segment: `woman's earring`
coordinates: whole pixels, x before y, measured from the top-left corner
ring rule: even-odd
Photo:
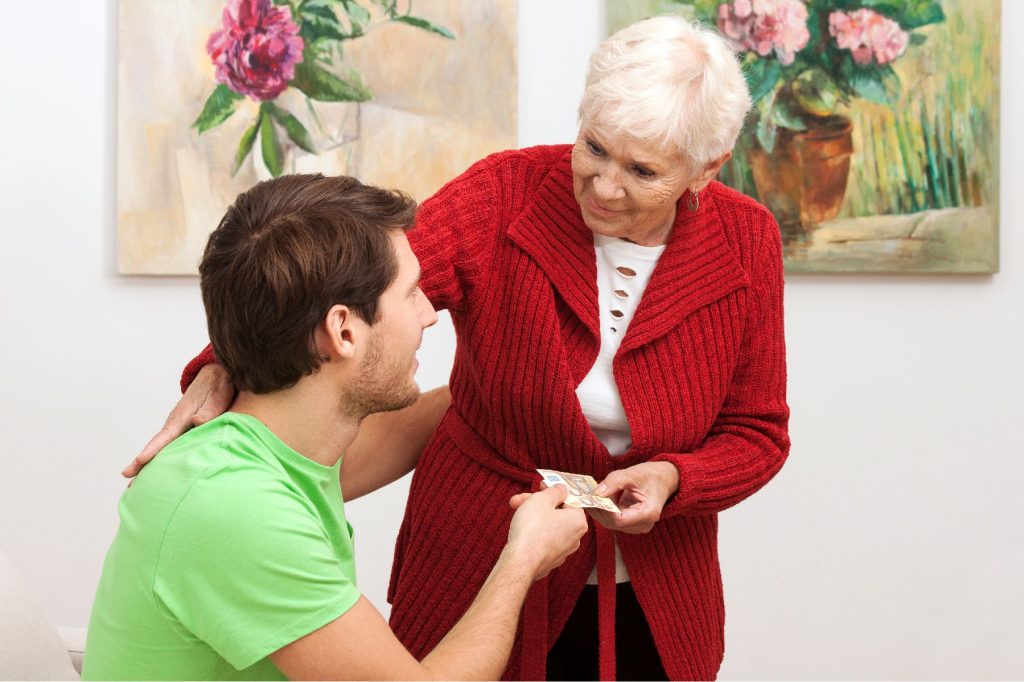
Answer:
[[[688,194],[687,201],[687,207],[689,211],[693,212],[697,212],[699,209],[699,195],[691,190]]]

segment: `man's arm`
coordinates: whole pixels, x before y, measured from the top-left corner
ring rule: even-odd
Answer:
[[[373,414],[362,421],[356,438],[346,451],[341,469],[341,485],[344,500],[350,501],[395,481],[414,469],[421,453],[450,405],[451,397],[447,385],[422,394],[413,405],[398,411]]]
[[[557,507],[565,500],[565,489],[554,487],[538,493],[517,496],[512,502],[519,507],[510,527],[509,540],[493,570],[469,610],[432,652],[419,663],[399,642],[379,612],[364,598],[335,621],[271,654],[270,659],[289,679],[498,679],[506,666],[514,639],[523,602],[533,581],[554,569],[576,550],[588,526],[581,510]]]

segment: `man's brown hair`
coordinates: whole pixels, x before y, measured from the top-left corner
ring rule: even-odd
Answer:
[[[416,202],[402,193],[365,185],[352,177],[313,175],[287,175],[258,184],[238,196],[210,237],[199,267],[201,288],[212,348],[238,388],[260,394],[288,388],[317,369],[323,360],[313,344],[313,333],[333,305],[344,304],[370,325],[378,319],[379,298],[397,276],[398,264],[388,231],[410,229],[415,218]]]

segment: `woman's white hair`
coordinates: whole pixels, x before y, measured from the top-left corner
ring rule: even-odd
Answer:
[[[745,79],[735,54],[723,37],[713,30],[696,25],[681,16],[664,15],[638,22],[615,33],[600,45],[590,59],[584,94],[579,109],[580,123],[597,125],[616,133],[625,133],[635,138],[675,147],[698,168],[718,158],[734,146],[751,102]]]

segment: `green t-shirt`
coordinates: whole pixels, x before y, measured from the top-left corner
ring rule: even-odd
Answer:
[[[257,419],[239,413],[228,413],[179,437],[142,471],[119,501],[120,527],[107,556],[89,624],[83,679],[164,679],[187,680],[226,679],[285,679],[267,655],[337,619],[361,597],[356,587],[352,529],[345,516],[339,481],[340,463],[326,468],[290,449]]]

